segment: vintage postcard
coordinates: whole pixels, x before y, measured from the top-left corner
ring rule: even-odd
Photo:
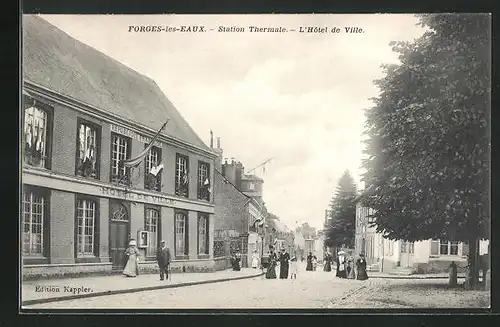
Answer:
[[[226,15],[22,15],[20,139],[21,176],[20,223],[20,304],[24,313],[34,309],[234,309],[346,309],[489,308],[491,283],[489,186],[490,168],[491,14],[292,14]]]

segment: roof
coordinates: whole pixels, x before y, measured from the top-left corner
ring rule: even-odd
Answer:
[[[242,176],[243,181],[244,180],[261,181],[263,182],[263,179],[255,175],[249,174],[251,175],[247,174],[246,174]]]
[[[275,231],[287,233],[291,232],[291,231],[285,224],[280,221],[276,219],[269,219],[268,222],[270,222],[275,229],[277,230]]]
[[[38,16],[32,15],[23,15],[23,76],[25,80],[81,102],[143,125],[158,130],[168,117],[170,120],[162,134],[165,134],[210,152],[207,145],[203,142],[152,79],[137,72],[95,49],[75,39]]]

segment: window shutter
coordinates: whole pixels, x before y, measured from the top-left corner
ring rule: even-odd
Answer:
[[[469,254],[469,248],[468,244],[464,243],[462,243],[462,256],[468,256]]]
[[[433,255],[439,255],[439,251],[440,241],[438,240],[431,240],[431,245],[430,254]]]

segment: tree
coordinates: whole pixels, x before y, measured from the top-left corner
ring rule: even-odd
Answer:
[[[357,196],[357,188],[355,183],[349,172],[350,171],[345,171],[338,183],[336,193],[331,204],[331,215],[326,227],[326,231],[325,246],[334,247],[345,245],[350,248],[354,247],[355,231],[356,209],[355,201]]]
[[[489,153],[490,149],[488,112],[490,93],[490,16],[486,14],[419,14],[420,24],[428,29],[422,36],[413,42],[392,42],[393,50],[399,53],[400,65],[384,65],[385,77],[375,82],[382,92],[374,99],[375,106],[367,111],[366,133],[368,137],[366,152],[368,158],[363,163],[366,173],[363,178],[367,187],[362,197],[362,203],[375,210],[374,218],[378,231],[388,238],[415,241],[430,239],[444,239],[468,243],[470,247],[469,261],[472,266],[471,272],[476,271],[478,239],[489,238]],[[476,282],[477,274],[472,273],[472,283]]]

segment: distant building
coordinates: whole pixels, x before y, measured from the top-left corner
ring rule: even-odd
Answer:
[[[301,258],[305,258],[307,255],[305,251],[305,240],[301,232],[294,231],[294,240],[295,254],[296,254],[298,258],[296,259],[301,260]]]
[[[373,209],[367,208],[358,203],[356,206],[356,234],[355,251],[357,255],[364,253],[368,264],[371,266],[371,269],[385,272],[397,270],[405,270],[417,272],[428,272],[447,271],[450,264],[453,261],[462,268],[467,265],[468,247],[465,243],[443,240],[428,240],[416,242],[406,242],[401,240],[393,241],[384,238],[380,233],[376,232],[376,227],[371,227],[369,223],[373,222],[369,216],[373,213]],[[480,255],[488,253],[488,241],[480,241]]]
[[[274,232],[268,236],[271,238],[272,242],[270,241],[274,245],[277,250],[284,248],[290,253],[294,253],[295,245],[294,246],[295,233],[288,228],[284,223],[277,219],[267,219],[267,224]]]
[[[222,164],[222,157],[223,151],[220,145],[220,138],[218,138],[216,151],[219,155],[216,161],[215,176],[214,201],[215,205],[214,224],[215,224],[214,231],[215,240],[214,247],[214,255],[216,259],[218,269],[224,269],[228,264],[227,257],[237,251],[241,253],[242,257],[242,267],[248,267],[251,263],[251,258],[254,250],[257,250],[260,256],[264,251],[262,230],[258,227],[258,222],[262,220],[261,197],[253,198],[251,194],[243,191],[247,185],[246,180],[242,179],[243,173],[243,168],[242,164],[233,160],[230,164],[226,163]],[[263,180],[257,183],[261,193]]]

